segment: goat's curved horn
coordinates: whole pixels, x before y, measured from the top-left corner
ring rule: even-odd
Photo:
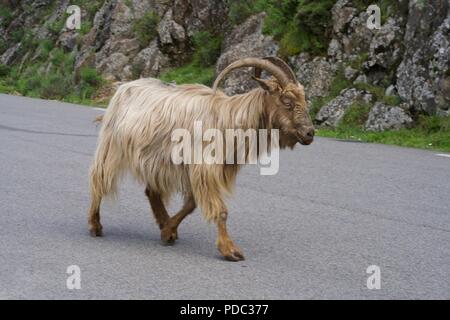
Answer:
[[[291,82],[291,81],[287,74],[279,67],[266,59],[256,58],[245,58],[234,62],[227,67],[219,74],[214,83],[213,88],[214,93],[217,89],[217,88],[226,75],[230,72],[236,69],[246,67],[253,67],[261,69],[266,71],[272,74],[280,83],[283,88]]]
[[[295,74],[288,64],[280,58],[271,56],[273,57],[264,57],[263,59],[271,62],[285,72],[285,73],[293,83],[297,83],[297,79]],[[260,78],[261,76],[262,70],[259,68],[255,68],[255,77]]]

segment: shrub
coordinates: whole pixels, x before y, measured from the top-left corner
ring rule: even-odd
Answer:
[[[103,82],[103,78],[98,74],[97,70],[93,68],[86,67],[81,69],[80,74],[81,81],[90,86],[95,87],[99,87]]]
[[[71,79],[58,73],[55,73],[43,78],[42,81],[40,96],[45,99],[61,99],[70,94],[73,86]]]
[[[265,11],[267,14],[263,30],[264,33],[274,36],[274,38],[280,41],[280,53],[284,56],[289,56],[297,54],[301,52],[309,52],[317,55],[326,53],[327,46],[331,33],[331,9],[335,1],[331,0],[314,1],[312,0],[260,0],[252,2],[256,2],[254,11]]]
[[[266,5],[264,4],[268,1],[254,0],[244,0],[240,1],[231,1],[229,5],[229,11],[228,16],[230,21],[233,25],[237,25],[243,23],[246,19],[252,15],[265,9]]]
[[[59,35],[59,34],[62,30],[64,27],[65,23],[65,19],[59,19],[61,20],[56,20],[52,22],[49,22],[45,23],[45,27],[46,27],[48,31],[54,35]]]
[[[195,50],[194,58],[194,62],[200,65],[210,66],[214,64],[219,56],[221,51],[222,38],[214,35],[207,31],[201,31],[195,33],[192,38]]]
[[[143,17],[139,19],[134,22],[133,29],[136,34],[139,41],[142,47],[146,47],[157,35],[157,29],[160,19],[156,12],[152,11],[148,11]]]
[[[13,18],[12,12],[10,8],[3,5],[0,8],[0,25],[4,27],[7,27],[12,22]]]
[[[11,68],[9,66],[2,64],[0,64],[0,77],[4,77],[9,75],[10,74]]]
[[[371,105],[366,103],[356,102],[347,109],[337,129],[350,128],[362,128],[366,122],[370,111]]]

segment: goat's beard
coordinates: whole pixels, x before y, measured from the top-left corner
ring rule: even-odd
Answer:
[[[294,135],[282,133],[280,135],[280,139],[279,144],[281,149],[284,149],[289,148],[292,150],[297,145],[298,141],[297,137]]]

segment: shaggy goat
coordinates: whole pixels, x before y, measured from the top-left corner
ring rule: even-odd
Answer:
[[[171,134],[175,129],[183,128],[192,133],[195,121],[201,121],[204,129],[213,128],[221,130],[230,129],[279,129],[279,144],[281,148],[292,147],[298,142],[305,145],[313,143],[314,129],[308,113],[304,89],[297,81],[293,72],[281,59],[273,58],[249,58],[236,61],[223,70],[216,80],[212,89],[202,85],[176,85],[166,84],[156,79],[141,79],[121,85],[113,97],[103,118],[95,158],[90,175],[92,201],[89,213],[89,223],[92,236],[102,236],[102,226],[100,222],[100,205],[102,197],[115,191],[118,179],[125,170],[129,170],[135,178],[146,186],[145,192],[149,200],[155,218],[161,230],[161,239],[165,242],[171,244],[178,238],[177,228],[184,218],[199,206],[207,220],[215,222],[218,227],[217,248],[226,259],[233,261],[243,260],[244,256],[228,235],[226,225],[228,212],[224,202],[224,196],[230,193],[240,166],[236,164],[187,164],[175,165],[171,160],[172,145]],[[244,94],[229,97],[216,89],[223,79],[230,71],[245,67],[255,67],[255,79],[261,87]],[[178,192],[184,196],[185,201],[181,210],[174,217],[169,216],[164,205],[173,194]],[[260,78],[262,70],[274,75],[272,79],[264,80]]]

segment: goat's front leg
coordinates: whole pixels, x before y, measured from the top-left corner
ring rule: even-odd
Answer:
[[[217,246],[219,251],[226,260],[233,261],[240,261],[245,259],[240,248],[233,243],[228,234],[226,224],[228,213],[225,211],[220,213],[217,222],[218,229]]]

